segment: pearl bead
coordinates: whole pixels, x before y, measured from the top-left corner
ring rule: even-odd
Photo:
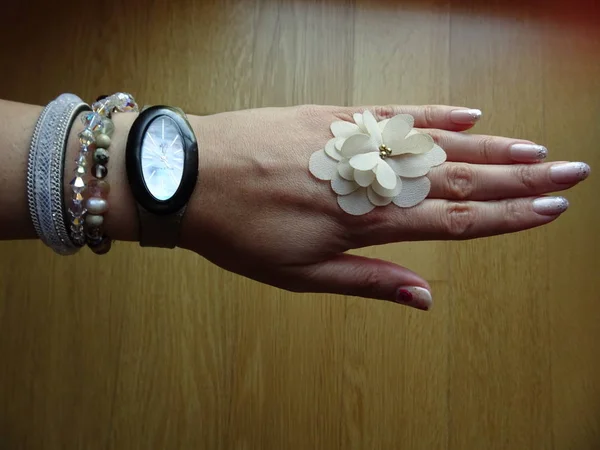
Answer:
[[[94,215],[101,214],[105,213],[108,209],[108,203],[105,199],[97,197],[92,197],[87,199],[86,204],[86,208],[89,213]]]
[[[111,139],[107,134],[101,133],[96,136],[95,141],[97,147],[104,148],[104,149],[108,148],[111,144]]]
[[[87,213],[85,220],[86,225],[90,227],[98,228],[102,226],[103,224],[104,218],[102,215],[88,214]]]

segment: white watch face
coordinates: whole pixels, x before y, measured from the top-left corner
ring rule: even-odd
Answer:
[[[170,199],[176,192],[181,182],[183,174],[184,156],[182,137],[176,124],[170,117],[163,116],[155,118],[148,128],[143,138],[141,152],[143,177],[146,185],[152,196],[161,201]]]

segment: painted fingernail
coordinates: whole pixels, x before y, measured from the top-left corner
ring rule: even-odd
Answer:
[[[407,306],[426,311],[430,309],[432,305],[432,297],[430,292],[425,288],[413,286],[402,286],[397,290],[396,297],[396,302]]]
[[[548,153],[547,148],[541,145],[519,143],[513,144],[510,148],[510,155],[511,159],[517,162],[533,162],[542,160],[546,158]]]
[[[537,213],[543,215],[552,216],[560,214],[567,210],[569,203],[567,199],[563,197],[541,197],[533,201],[533,210]]]
[[[554,183],[565,184],[581,181],[587,178],[590,172],[590,167],[586,163],[580,162],[571,162],[569,163],[565,163],[553,165],[550,169],[550,178]]]
[[[450,118],[453,123],[458,124],[473,124],[477,122],[482,116],[482,112],[478,109],[458,109],[450,112]]]

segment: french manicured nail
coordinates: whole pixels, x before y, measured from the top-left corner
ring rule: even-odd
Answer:
[[[571,162],[569,163],[565,163],[553,165],[550,169],[550,178],[554,183],[563,184],[568,184],[584,180],[589,176],[590,168],[586,163],[580,162]]]
[[[533,203],[533,210],[537,213],[543,215],[552,216],[560,214],[567,210],[569,203],[566,198],[562,197],[542,197],[534,200]]]
[[[396,298],[396,302],[407,306],[426,311],[430,309],[432,305],[432,297],[430,292],[425,288],[413,286],[402,286],[397,291]]]
[[[451,111],[450,116],[451,121],[456,124],[473,124],[477,122],[482,116],[482,112],[478,109],[459,109]]]
[[[540,145],[530,144],[519,143],[513,144],[510,148],[510,156],[513,161],[520,162],[533,162],[542,160],[546,158],[548,153],[546,147]]]

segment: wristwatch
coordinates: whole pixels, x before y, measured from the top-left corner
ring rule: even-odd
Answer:
[[[196,184],[198,176],[198,148],[195,135],[183,111],[178,108],[166,106],[153,106],[144,108],[133,124],[128,137],[126,151],[126,170],[130,186],[137,204],[140,228],[140,246],[174,248],[178,244],[181,221]]]

